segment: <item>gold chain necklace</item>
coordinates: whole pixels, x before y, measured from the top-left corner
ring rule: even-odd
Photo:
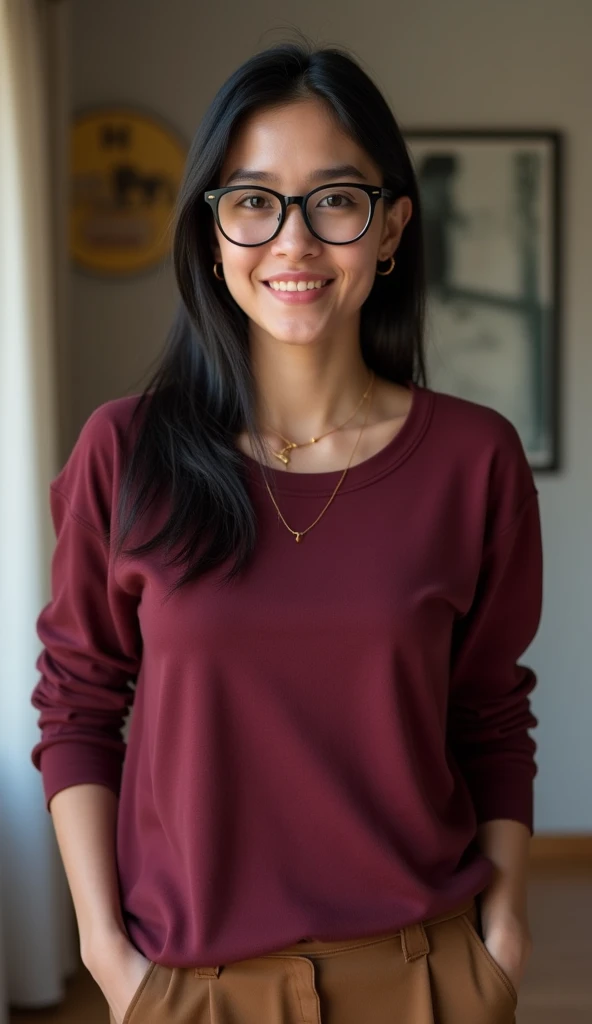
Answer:
[[[372,373],[370,384],[365,394],[370,393],[370,399],[363,423],[355,445],[350,457],[348,464],[342,474],[329,500],[319,515],[310,526],[303,531],[294,531],[288,524],[282,514],[276,502],[272,492],[266,479],[265,482],[268,492],[280,519],[289,532],[294,536],[297,543],[300,543],[303,537],[316,525],[327,510],[333,501],[349,469],[360,440],[368,418],[372,402],[372,387],[374,379],[374,374]]]
[[[371,372],[370,382],[358,404],[352,413],[340,426],[336,427],[317,437],[312,437],[309,441],[298,444],[290,440],[278,431],[269,427],[267,428],[278,435],[287,444],[279,451],[272,450],[274,455],[287,466],[290,462],[290,457],[287,453],[292,450],[313,444],[334,432],[341,429],[351,421],[366,398],[372,385],[374,374]]]

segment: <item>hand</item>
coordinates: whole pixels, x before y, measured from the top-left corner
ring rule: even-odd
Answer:
[[[533,945],[531,936],[527,925],[519,918],[511,916],[505,916],[490,923],[484,933],[484,942],[491,955],[511,981],[517,993],[524,976],[525,971],[532,952]]]
[[[86,950],[83,958],[85,965],[104,994],[117,1024],[121,1024],[136,992],[150,964],[149,960],[137,950],[125,934],[118,934],[96,944],[92,950]]]

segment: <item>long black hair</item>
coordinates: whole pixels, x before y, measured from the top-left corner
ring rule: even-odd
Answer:
[[[227,148],[241,120],[254,111],[305,98],[321,97],[346,133],[357,142],[383,171],[383,185],[411,198],[414,209],[398,247],[396,273],[377,277],[361,311],[360,342],[364,362],[379,375],[396,383],[425,383],[423,340],[425,292],[422,230],[417,182],[402,134],[383,95],[359,64],[344,49],[289,42],[266,49],[244,62],[219,89],[203,118],[191,145],[176,208],[172,259],[181,299],[159,364],[140,397],[134,413],[140,420],[123,474],[117,509],[117,553],[153,501],[166,494],[169,516],[147,542],[126,549],[127,554],[142,554],[162,547],[169,557],[168,564],[184,567],[168,594],[233,557],[223,582],[229,583],[248,560],[256,544],[256,518],[247,490],[244,461],[235,441],[237,433],[247,430],[263,472],[264,446],[254,419],[254,382],[249,357],[247,317],[228,290],[213,278],[212,216],[202,196],[206,189],[217,187]]]

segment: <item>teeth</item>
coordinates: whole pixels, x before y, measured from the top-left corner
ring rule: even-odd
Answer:
[[[277,291],[301,291],[316,289],[320,288],[326,285],[326,281],[317,280],[305,281],[289,281],[277,280],[268,282],[272,288]]]

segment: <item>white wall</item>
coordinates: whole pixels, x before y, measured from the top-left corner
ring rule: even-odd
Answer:
[[[592,692],[590,687],[592,546],[592,473],[588,453],[592,423],[592,348],[588,337],[592,308],[590,240],[592,236],[592,61],[592,3],[587,0],[419,0],[412,4],[386,0],[303,0],[289,4],[282,0],[217,0],[213,3],[177,0],[74,0],[73,108],[104,101],[135,101],[165,116],[190,138],[212,94],[236,65],[254,51],[283,37],[295,25],[319,42],[344,44],[354,49],[388,96],[402,127],[532,127],[561,129],[567,135],[563,201],[565,214],[562,416],[564,469],[556,475],[538,475],[546,556],[545,606],[541,630],[526,659],[540,674],[533,707],[538,716],[539,770],[536,786],[536,829],[542,832],[592,831]],[[174,287],[169,266],[128,283],[108,283],[74,272],[72,294],[72,415],[75,432],[95,405],[132,387],[159,349],[174,306]]]

